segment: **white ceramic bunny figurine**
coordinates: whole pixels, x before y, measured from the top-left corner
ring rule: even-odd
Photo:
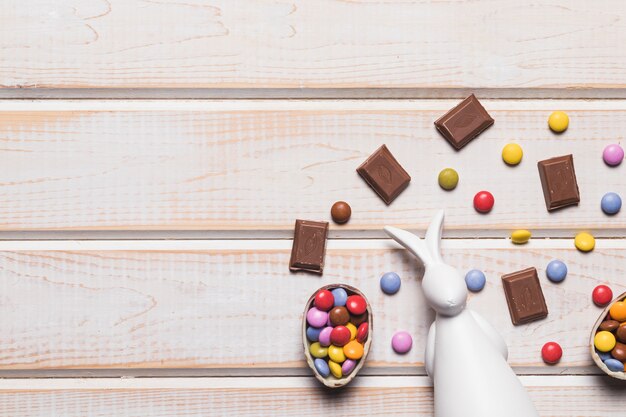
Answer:
[[[504,341],[497,331],[479,314],[466,308],[467,292],[465,281],[461,274],[453,267],[444,263],[440,251],[440,244],[444,212],[439,210],[430,224],[424,240],[409,232],[393,227],[385,227],[386,233],[416,256],[421,259],[425,266],[422,288],[427,302],[437,313],[435,322],[431,324],[426,345],[425,360],[426,371],[433,380],[435,396],[435,417],[538,417],[538,413],[523,386],[507,362],[508,350]]]

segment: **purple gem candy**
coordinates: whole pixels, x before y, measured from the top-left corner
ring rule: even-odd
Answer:
[[[330,327],[325,327],[320,333],[318,337],[318,340],[321,346],[330,346],[331,342],[330,341],[330,335],[333,329],[333,327],[328,326]]]
[[[356,366],[356,361],[350,359],[346,359],[342,365],[341,370],[342,368],[342,374],[345,376],[349,375],[355,368]]]

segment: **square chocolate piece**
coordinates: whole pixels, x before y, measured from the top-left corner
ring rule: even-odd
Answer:
[[[494,121],[486,111],[475,96],[472,94],[451,110],[435,121],[436,128],[455,149],[459,150],[482,132],[492,125]]]
[[[564,207],[572,205],[577,205],[580,201],[579,190],[576,178],[573,161],[573,157],[571,154],[540,161],[538,163],[539,173],[544,195],[547,210],[552,211]]]
[[[388,206],[409,184],[411,178],[394,157],[384,144],[379,149],[374,152],[364,163],[357,168],[358,173],[382,199]]]
[[[548,311],[540,283],[538,278],[537,271],[534,267],[526,269],[501,276],[509,311],[513,324],[516,325],[523,324],[547,317]]]
[[[323,272],[327,234],[329,225],[328,222],[320,222],[301,220],[296,220],[293,244],[292,249],[289,268],[292,271],[305,271],[322,274]]]

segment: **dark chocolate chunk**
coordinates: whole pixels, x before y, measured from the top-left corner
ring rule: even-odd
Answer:
[[[362,165],[357,168],[357,172],[384,201],[388,206],[408,186],[411,179],[409,175],[392,155],[386,145],[382,145],[379,149],[374,152]]]
[[[544,318],[548,315],[548,311],[535,267],[531,267],[526,269],[501,276],[505,294],[511,318],[514,325],[523,324]]]
[[[292,271],[298,271],[302,270],[322,274],[323,272],[326,243],[329,223],[301,220],[296,220],[293,244],[292,249],[289,268]]]
[[[572,205],[577,205],[580,200],[579,192],[574,167],[572,154],[539,161],[538,164],[539,173],[544,195],[547,210],[550,211]]]
[[[435,121],[436,128],[455,149],[459,150],[482,132],[492,125],[494,121],[486,111],[475,96],[472,94],[451,110]]]

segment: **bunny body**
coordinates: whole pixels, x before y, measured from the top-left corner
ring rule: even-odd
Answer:
[[[426,300],[438,314],[430,329],[426,347],[425,363],[428,374],[433,379],[435,392],[435,417],[539,417],[526,391],[507,362],[507,348],[502,338],[492,326],[476,312],[466,308],[467,291],[463,277],[456,269],[444,263],[440,255],[440,243],[443,214],[442,210],[434,218],[423,241],[413,234],[396,228],[386,227],[385,231],[393,238],[422,260],[426,267],[422,285]]]
[[[475,318],[476,313],[466,309],[455,316],[438,315],[433,329],[435,352],[430,354],[432,361],[431,377],[434,383],[435,407],[435,417],[539,417],[523,386],[508,364],[500,349],[494,343]]]

